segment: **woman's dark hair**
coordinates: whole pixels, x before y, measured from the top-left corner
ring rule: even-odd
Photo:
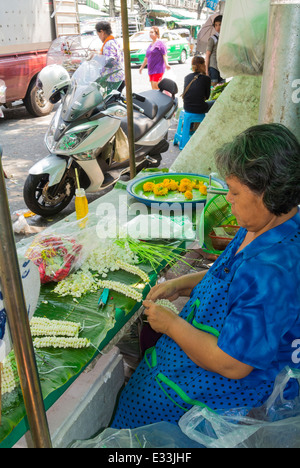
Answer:
[[[237,177],[239,181],[247,186],[254,192],[263,196],[263,201],[267,209],[277,216],[288,213],[293,208],[300,204],[300,145],[294,134],[283,125],[274,123],[254,126],[241,133],[230,143],[226,144],[216,152],[216,165],[221,176],[225,178],[231,176]]]
[[[195,73],[199,73],[206,74],[205,61],[205,59],[201,56],[194,56],[192,59],[192,64],[191,62],[192,70]]]
[[[113,34],[112,33],[112,29],[110,23],[106,21],[101,21],[97,23],[95,27],[96,31],[99,32],[102,30],[103,31],[109,35]]]

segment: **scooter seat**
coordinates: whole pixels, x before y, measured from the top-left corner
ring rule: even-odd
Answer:
[[[139,95],[145,97],[145,101],[143,102],[137,100],[133,100],[134,103],[145,110],[144,114],[136,110],[133,111],[134,135],[134,140],[137,141],[142,137],[171,110],[174,103],[174,99],[160,91],[154,90],[150,90],[139,93]],[[127,123],[127,117],[121,119],[121,127],[127,135],[128,124]],[[152,119],[147,115],[153,115]],[[157,110],[155,114],[156,108]]]

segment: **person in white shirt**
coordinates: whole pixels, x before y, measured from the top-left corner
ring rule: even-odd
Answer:
[[[218,67],[217,60],[217,49],[222,20],[222,15],[218,15],[214,20],[213,24],[216,31],[209,39],[208,41],[206,53],[206,74],[211,78],[212,86],[214,86],[222,81]]]

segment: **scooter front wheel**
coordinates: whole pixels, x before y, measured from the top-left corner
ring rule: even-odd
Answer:
[[[26,179],[23,192],[25,203],[30,210],[36,214],[46,218],[54,216],[63,210],[71,201],[75,192],[75,183],[73,178],[66,178],[63,185],[57,194],[57,185],[49,187],[49,174],[30,175]]]

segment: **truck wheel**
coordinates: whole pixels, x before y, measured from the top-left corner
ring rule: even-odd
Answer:
[[[48,187],[49,181],[49,174],[32,175],[30,174],[26,179],[23,191],[24,201],[29,209],[36,214],[46,218],[54,216],[63,210],[71,201],[75,192],[75,181],[71,178],[67,178],[60,192],[54,195],[53,195],[57,186]]]
[[[30,84],[26,96],[23,101],[26,108],[29,113],[35,117],[39,117],[47,115],[52,112],[54,105],[44,99],[43,91],[42,91],[36,87],[35,79]]]

